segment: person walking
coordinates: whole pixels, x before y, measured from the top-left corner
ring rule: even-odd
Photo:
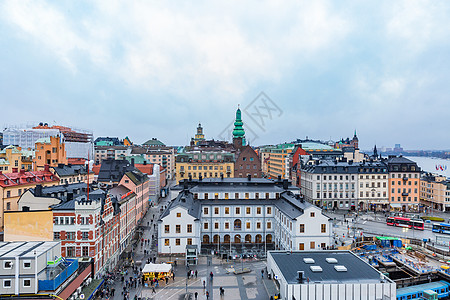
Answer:
[[[264,269],[261,270],[261,276],[263,280],[264,278]]]
[[[206,299],[209,299],[209,293],[210,292],[206,291]]]
[[[194,294],[195,300],[197,300],[198,296],[198,292],[196,291]]]
[[[154,286],[152,286],[152,294],[156,294],[156,291]]]
[[[198,273],[197,269],[196,271],[195,269],[195,277],[197,280]]]

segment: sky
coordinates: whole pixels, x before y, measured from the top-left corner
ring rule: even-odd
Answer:
[[[362,149],[400,144],[406,149],[449,149],[450,101],[450,1],[321,1],[150,1],[124,1],[108,0],[78,1],[2,0],[0,7],[0,125],[35,124],[39,122],[71,126],[92,130],[95,136],[128,136],[137,145],[155,136],[168,145],[187,145],[201,121],[207,139],[230,139],[229,132],[239,104],[248,139],[252,145],[275,144],[306,138],[326,140],[352,137],[356,129]]]

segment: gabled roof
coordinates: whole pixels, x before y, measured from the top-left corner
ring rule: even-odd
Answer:
[[[81,174],[86,176],[87,172],[85,166],[81,165],[68,165],[60,164],[56,167],[52,167],[57,175],[61,177],[77,175]]]
[[[20,170],[19,172],[7,173],[0,173],[0,186],[2,187],[17,186],[31,184],[35,184],[51,182],[59,182],[59,178],[48,170],[40,171],[31,171],[27,172],[24,170]]]

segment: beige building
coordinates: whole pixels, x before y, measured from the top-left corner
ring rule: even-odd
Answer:
[[[447,178],[443,176],[426,173],[421,176],[420,187],[420,200],[423,205],[427,206],[440,211],[450,211],[450,182]]]
[[[13,168],[17,168],[20,170],[32,170],[34,151],[30,150],[22,150],[22,148],[11,145],[3,149],[0,153],[0,171],[7,172],[11,172]]]
[[[262,166],[261,167],[263,174],[271,178],[278,178],[279,175],[283,179],[290,179],[290,162],[290,157],[295,147],[295,144],[278,144],[280,145],[265,147],[260,149],[261,162]]]
[[[214,178],[223,177],[225,178],[234,177],[234,164],[235,160],[234,153],[228,152],[221,150],[207,151],[209,150],[195,150],[195,151],[179,153],[176,157],[176,177],[177,183],[183,179],[188,179],[190,176],[192,179],[207,178]]]
[[[123,159],[130,154],[131,150],[131,147],[127,146],[119,145],[115,146],[95,146],[94,153],[94,160],[95,164],[101,164],[102,161],[108,159]]]

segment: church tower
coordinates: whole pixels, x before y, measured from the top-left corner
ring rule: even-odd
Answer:
[[[203,133],[203,126],[202,128],[201,123],[199,123],[197,129],[197,133],[195,135],[194,139],[192,139],[191,144],[196,145],[201,141],[204,141],[205,139],[205,137]]]
[[[245,137],[245,133],[241,116],[241,111],[239,107],[238,108],[236,112],[236,118],[234,124],[234,128],[232,133],[233,135],[233,144],[236,149],[240,149],[241,147],[246,145]]]

